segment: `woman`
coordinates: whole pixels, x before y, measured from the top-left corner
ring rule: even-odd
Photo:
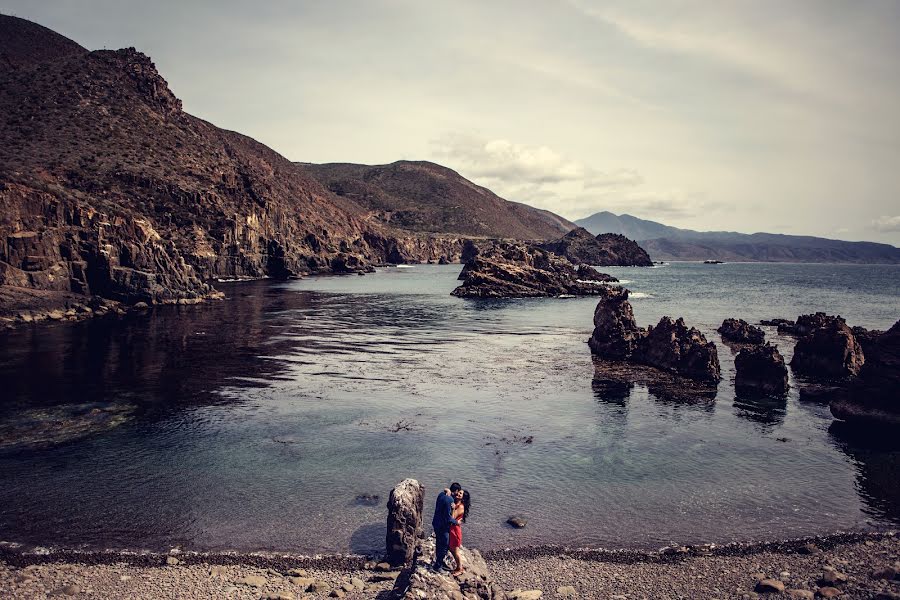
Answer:
[[[450,575],[457,576],[462,574],[464,570],[462,564],[460,552],[460,548],[462,544],[462,531],[461,524],[465,522],[469,514],[470,502],[470,496],[468,490],[459,490],[455,495],[455,501],[453,508],[452,517],[458,521],[459,525],[451,525],[449,535],[449,549],[456,562],[456,568]]]

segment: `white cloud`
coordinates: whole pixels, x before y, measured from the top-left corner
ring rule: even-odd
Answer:
[[[900,232],[900,216],[881,216],[871,222],[875,230],[882,232]]]

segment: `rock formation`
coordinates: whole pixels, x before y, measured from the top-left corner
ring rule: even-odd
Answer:
[[[900,358],[900,320],[887,331],[878,337],[860,372],[859,377],[851,382],[846,388],[835,393],[835,397],[830,406],[832,414],[837,418],[854,424],[882,426],[900,427]]]
[[[782,396],[788,391],[788,374],[784,359],[778,351],[776,346],[767,343],[763,345],[756,345],[743,348],[735,358],[735,387],[739,394],[775,396]]]
[[[681,318],[675,320],[664,316],[655,327],[651,326],[645,330],[636,326],[626,288],[609,288],[603,292],[594,314],[594,330],[589,342],[592,353],[603,358],[629,361],[650,366],[703,382],[716,383],[720,378],[720,368],[715,344],[707,341],[701,332],[695,328],[688,328]]]
[[[867,330],[866,328],[859,326],[853,326],[851,330],[854,336],[862,348],[864,355],[868,355],[869,352],[873,350],[879,338],[884,332],[879,330]]]
[[[422,533],[424,488],[416,479],[404,479],[390,493],[387,505],[388,510],[385,560],[392,565],[403,565],[411,563]]]
[[[653,266],[648,254],[635,242],[621,235],[613,234],[602,234],[596,237],[583,228],[576,228],[555,241],[543,243],[541,247],[558,255],[565,257],[575,264],[584,264],[600,266]]]
[[[501,242],[484,249],[466,263],[460,275],[464,282],[451,293],[455,296],[489,298],[512,297],[552,297],[568,295],[595,295],[604,293],[604,282],[615,282],[615,278],[600,273],[586,265],[574,265],[566,259],[542,249],[530,245]]]
[[[749,344],[760,344],[764,341],[765,333],[758,327],[751,325],[742,319],[727,318],[717,330],[721,335],[723,339],[736,343]]]
[[[863,351],[852,332],[841,317],[833,317],[818,313],[814,315],[805,315],[798,318],[796,329],[800,336],[795,347],[791,365],[795,372],[810,377],[834,380],[846,379],[857,375],[865,362]]]

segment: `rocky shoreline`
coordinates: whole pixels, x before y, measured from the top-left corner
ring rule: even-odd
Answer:
[[[588,549],[544,546],[488,551],[483,555],[494,582],[511,598],[755,598],[769,596],[795,598],[828,597],[830,587],[847,599],[900,598],[900,579],[893,579],[900,555],[900,540],[894,531],[866,533],[845,533],[783,541],[671,547],[655,551]],[[368,557],[353,555],[306,556],[274,553],[172,553],[55,551],[50,553],[24,552],[7,543],[0,545],[0,597],[23,598],[69,597],[200,598],[390,598],[399,572]],[[765,593],[757,591],[761,579],[773,579],[785,585],[785,593]],[[823,585],[832,570],[839,575],[831,585]],[[541,590],[542,596],[523,594]]]

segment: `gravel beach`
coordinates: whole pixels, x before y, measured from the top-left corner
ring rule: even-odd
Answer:
[[[658,598],[740,598],[778,597],[793,598],[838,597],[845,599],[900,598],[900,539],[891,533],[871,536],[836,537],[797,543],[679,549],[656,553],[552,550],[546,548],[487,553],[486,560],[496,582],[505,590],[540,590],[543,598],[653,599]],[[0,598],[53,598],[180,599],[221,598],[237,599],[364,598],[388,598],[396,572],[378,570],[377,565],[352,556],[317,559],[269,555],[130,555],[20,554],[4,548],[0,565]],[[538,597],[533,593],[519,598]],[[761,586],[762,579],[773,580]]]

